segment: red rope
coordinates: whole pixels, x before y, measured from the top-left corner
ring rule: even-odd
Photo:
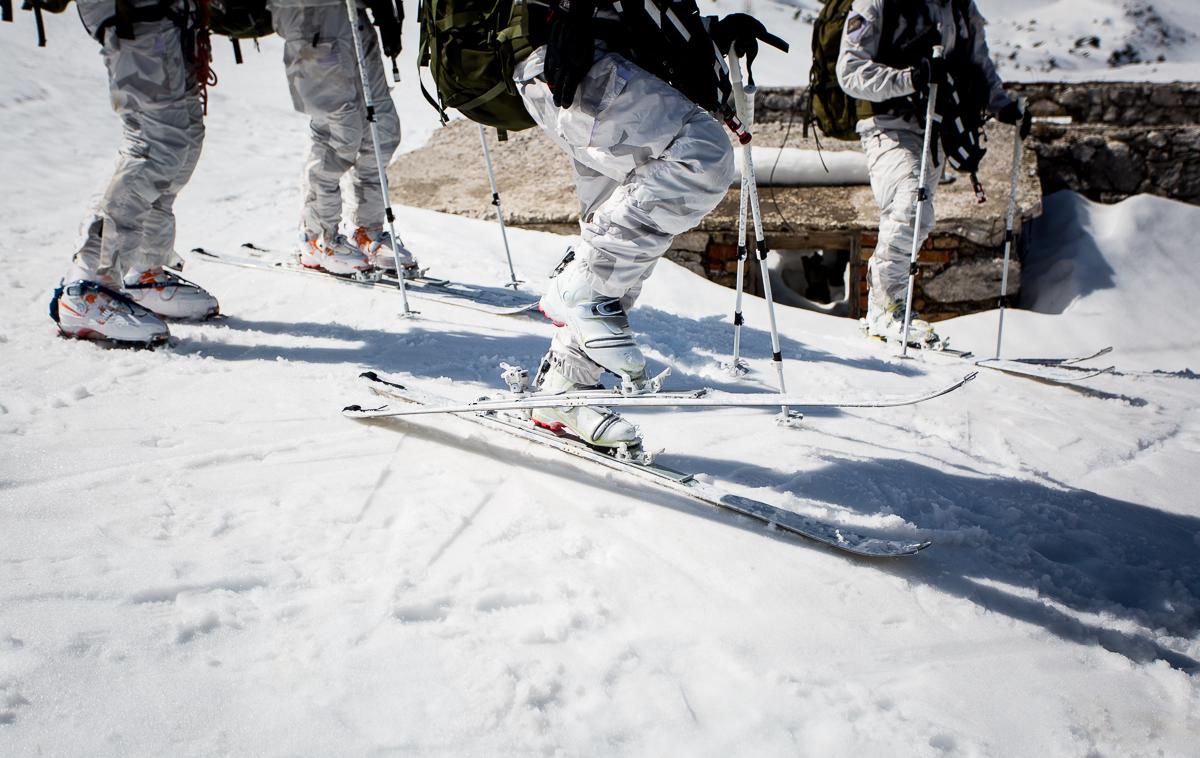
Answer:
[[[218,80],[216,74],[211,68],[212,56],[211,38],[209,27],[209,5],[208,0],[197,0],[199,11],[198,27],[195,39],[195,54],[196,76],[200,91],[200,95],[204,115],[208,115],[208,86],[217,86]]]

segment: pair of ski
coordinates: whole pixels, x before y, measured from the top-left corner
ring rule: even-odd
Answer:
[[[647,455],[630,455],[628,449],[616,450],[593,447],[572,436],[541,429],[530,421],[530,412],[535,408],[589,405],[612,407],[788,407],[801,409],[825,407],[886,408],[920,403],[952,392],[974,378],[974,372],[943,387],[920,394],[876,398],[819,398],[771,393],[726,394],[705,389],[687,392],[661,392],[648,395],[622,395],[612,391],[584,391],[549,395],[529,394],[500,398],[484,398],[473,403],[460,403],[385,379],[373,371],[360,376],[372,392],[390,402],[372,408],[354,404],[343,409],[344,415],[358,419],[375,419],[449,413],[483,427],[550,448],[645,481],[698,502],[756,520],[771,528],[805,538],[854,555],[878,558],[914,555],[929,545],[929,541],[887,539],[864,536],[797,513],[728,492],[696,480],[694,476],[662,466]]]
[[[497,288],[474,286],[426,276],[404,279],[408,294],[416,299],[437,302],[496,315],[506,316],[536,313],[538,299],[536,295]],[[194,248],[191,252],[201,260],[252,269],[293,272],[358,286],[397,290],[399,285],[394,272],[377,272],[356,276],[334,275],[319,269],[308,268],[300,264],[297,256],[278,253],[248,242],[242,244],[239,254],[221,252],[201,247]]]

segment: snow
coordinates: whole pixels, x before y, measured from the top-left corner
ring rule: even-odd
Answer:
[[[110,350],[55,338],[45,305],[73,250],[74,223],[109,170],[118,134],[97,52],[71,16],[49,18],[50,48],[35,51],[27,13],[0,46],[0,131],[3,330],[0,353],[0,755],[895,755],[1191,755],[1200,734],[1200,399],[1191,248],[1197,208],[1145,196],[1103,207],[1066,194],[1048,198],[1027,274],[1028,307],[1006,316],[1005,356],[1073,355],[1111,344],[1118,373],[1090,380],[1091,395],[986,371],[958,393],[914,408],[811,413],[801,430],[776,428],[767,411],[630,412],[671,464],[727,489],[874,535],[931,538],[935,545],[910,561],[876,562],[849,558],[449,419],[363,424],[340,417],[340,407],[366,399],[353,377],[368,367],[463,400],[497,387],[499,361],[535,365],[553,330],[537,319],[499,318],[417,300],[421,317],[402,321],[396,294],[191,260],[187,272],[221,298],[225,320],[172,327],[178,344],[155,352]],[[238,68],[220,43],[204,158],[178,205],[180,249],[288,243],[295,216],[305,121],[291,110],[275,38]],[[730,353],[732,293],[663,261],[631,317],[655,366],[674,366],[674,384],[742,391],[773,386],[764,303],[747,301],[744,349],[754,372],[741,384],[714,369]],[[789,392],[814,394],[905,393],[945,383],[971,366],[933,354],[906,360],[860,337],[850,321],[779,307]],[[436,274],[485,285],[508,278],[495,225],[398,208],[403,237]],[[519,274],[535,290],[563,250],[562,238],[510,229]],[[410,77],[396,92],[411,149],[436,125]],[[945,323],[954,343],[990,354],[995,313]],[[475,156],[464,156],[463,170],[484,170]]]
[[[987,39],[1002,79],[1017,81],[1196,81],[1200,73],[1200,4],[1188,0],[974,0],[987,22]],[[756,84],[767,86],[793,86],[807,83],[811,59],[811,27],[822,7],[820,0],[698,0],[702,13],[750,12],[790,43],[792,49],[786,55],[764,45],[754,66]]]

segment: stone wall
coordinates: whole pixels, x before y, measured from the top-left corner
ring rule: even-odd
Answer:
[[[1067,116],[1076,124],[1143,127],[1170,125],[1200,125],[1200,83],[1180,83],[1160,84],[1148,83],[1108,82],[1068,84],[1058,83],[1010,83],[1009,90],[1026,97],[1034,114],[1041,117]]]
[[[1161,128],[1069,126],[1046,125],[1038,127],[1032,148],[1038,157],[1038,169],[1044,192],[1048,193],[1067,188],[1100,202],[1116,202],[1134,194],[1147,193],[1200,205],[1200,126],[1176,126]]]
[[[1134,194],[1148,193],[1200,205],[1200,83],[1113,83],[1011,83],[1010,90],[1026,97],[1037,120],[1030,144],[1038,159],[1038,173],[1045,193],[1068,188],[1094,200],[1113,203]],[[804,88],[764,88],[759,91],[755,106],[757,121],[791,123],[798,136],[803,128]]]

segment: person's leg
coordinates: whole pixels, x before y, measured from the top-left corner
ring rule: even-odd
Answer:
[[[135,272],[166,266],[178,267],[181,261],[175,249],[176,221],[173,206],[178,195],[191,179],[201,154],[204,137],[203,107],[198,96],[186,98],[180,105],[181,112],[173,115],[173,120],[179,120],[180,125],[173,124],[165,131],[156,123],[147,125],[147,133],[154,133],[156,143],[182,151],[184,158],[177,171],[152,204],[144,225],[137,256],[130,264],[130,269]]]
[[[92,216],[85,223],[85,240],[76,256],[76,270],[86,272],[99,281],[118,282],[127,268],[140,263],[145,231],[151,223],[154,206],[175,181],[190,160],[195,160],[190,148],[195,141],[190,112],[192,102],[199,108],[198,95],[183,57],[179,29],[170,21],[136,24],[136,38],[124,41],[115,34],[107,34],[102,54],[108,70],[112,104],[123,123],[124,140],[114,173]]]
[[[674,236],[695,226],[725,196],[733,170],[732,148],[721,124],[665,82],[615,54],[606,54],[598,61],[580,85],[575,104],[566,109],[554,107],[548,87],[540,78],[518,83],[521,94],[534,119],[572,159],[619,184],[583,221],[583,243],[577,253],[598,293],[619,299],[666,252]]]
[[[284,40],[284,62],[294,108],[310,117],[310,152],[303,171],[303,202],[301,225],[306,235],[331,239],[337,235],[342,213],[341,178],[353,166],[364,140],[366,121],[358,81],[356,56],[345,7],[340,5],[313,7],[276,6],[273,10],[273,27]]]
[[[182,173],[190,173],[189,161],[195,161],[189,146],[195,141],[191,125],[191,103],[199,105],[194,80],[184,58],[179,28],[171,21],[136,24],[134,39],[121,39],[115,34],[107,35],[102,53],[109,75],[111,101],[123,124],[124,140],[112,178],[91,215],[84,221],[84,240],[76,254],[71,271],[51,301],[50,313],[64,335],[151,345],[166,340],[169,334],[164,322],[118,291],[124,271],[142,263],[147,227],[155,223],[154,209]]]
[[[676,235],[693,227],[718,203],[728,189],[733,167],[731,144],[717,121],[666,83],[615,54],[601,56],[580,85],[574,105],[565,109],[554,106],[548,86],[537,77],[517,82],[524,101],[533,118],[573,161],[592,173],[577,172],[577,185],[586,191],[592,182],[602,189],[581,196],[581,243],[576,249],[576,262],[555,279],[542,307],[553,319],[571,326],[577,346],[597,364],[634,381],[644,378],[644,360],[632,338],[620,301],[647,276]]]
[[[375,110],[375,131],[379,137],[380,156],[385,170],[401,141],[401,125],[387,83],[386,73],[375,30],[368,21],[364,12],[359,10],[359,33],[362,41],[365,70]],[[370,230],[382,229],[384,225],[386,200],[383,196],[371,130],[365,122],[365,104],[363,114],[365,131],[352,170],[355,201],[354,218],[357,226]]]
[[[875,130],[863,136],[862,141],[866,154],[872,189],[881,212],[877,244],[869,264],[871,296],[881,304],[904,302],[907,288],[909,265],[913,240],[922,146],[921,135],[909,131]],[[933,196],[937,183],[937,172],[931,166],[927,182],[921,227],[917,232],[919,244],[923,244],[934,224]]]

